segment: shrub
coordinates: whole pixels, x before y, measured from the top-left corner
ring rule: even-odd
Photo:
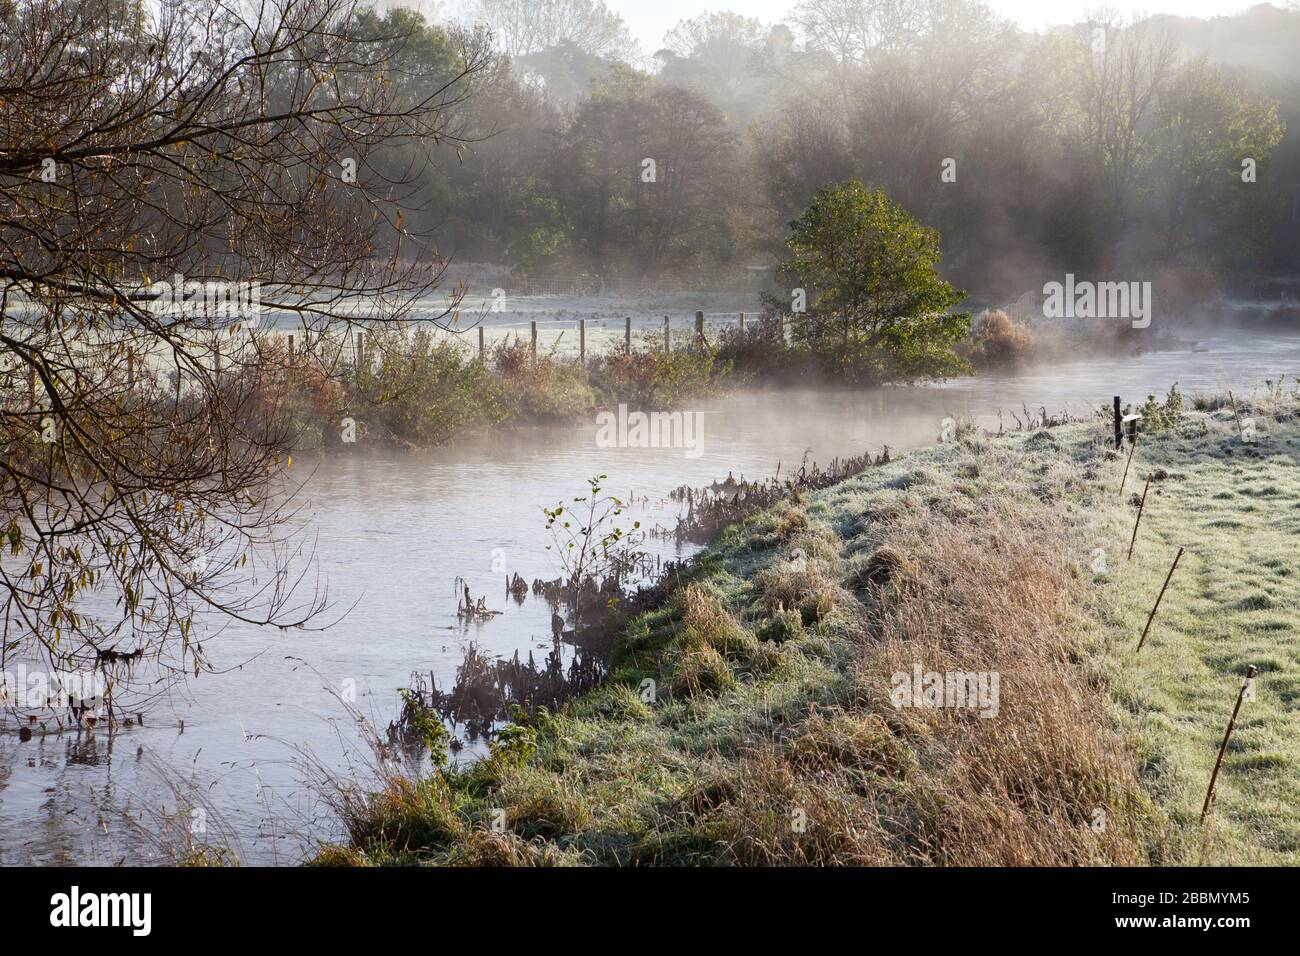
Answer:
[[[711,393],[730,370],[730,363],[719,359],[716,350],[696,347],[667,353],[653,346],[643,350],[617,351],[598,357],[589,363],[591,383],[605,403],[614,404],[621,402],[641,408],[652,409],[670,408],[688,399]]]
[[[503,415],[493,396],[486,370],[454,343],[436,340],[427,330],[419,329],[409,337],[395,330],[371,333],[368,354],[381,357],[373,368],[351,369],[344,377],[345,392],[339,414],[355,418],[364,429],[386,439],[421,446],[439,445],[461,430],[498,421]],[[328,431],[337,431],[338,418],[330,422]]]
[[[1163,403],[1156,400],[1155,395],[1149,395],[1147,401],[1139,410],[1143,417],[1139,424],[1140,431],[1154,433],[1176,428],[1182,420],[1183,400],[1176,382],[1170,389]]]
[[[1008,368],[1021,365],[1032,357],[1037,348],[1037,342],[1032,332],[1026,326],[1016,324],[1002,310],[982,312],[975,321],[968,341],[963,350],[973,365],[978,368]]]
[[[586,371],[581,365],[559,359],[555,354],[540,354],[533,360],[530,344],[518,341],[500,343],[492,350],[492,361],[497,373],[491,383],[495,399],[509,421],[540,422],[568,420],[595,407],[599,403],[597,394],[588,382]]]

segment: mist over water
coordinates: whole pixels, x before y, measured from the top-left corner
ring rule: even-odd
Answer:
[[[358,743],[347,712],[323,685],[355,681],[358,709],[382,728],[398,713],[398,688],[408,685],[412,670],[432,674],[447,688],[470,641],[491,657],[534,652],[540,662],[552,645],[549,606],[532,595],[518,605],[505,594],[505,578],[517,572],[527,580],[557,577],[541,509],[584,492],[585,478],[606,473],[608,493],[648,499],[631,510],[644,526],[672,526],[678,510],[667,494],[680,485],[700,486],[727,477],[757,479],[798,469],[803,457],[820,462],[882,448],[901,452],[935,442],[945,417],[966,418],[996,430],[999,410],[1086,414],[1120,394],[1127,403],[1162,394],[1176,381],[1185,395],[1248,389],[1300,373],[1300,338],[1232,333],[1203,338],[1197,350],[1083,360],[918,388],[890,387],[865,390],[750,392],[699,403],[705,421],[699,458],[680,448],[599,448],[595,417],[579,426],[497,434],[423,454],[332,453],[294,465],[308,474],[300,502],[303,526],[341,621],[323,632],[262,630],[235,624],[206,639],[216,669],[155,704],[144,728],[34,738],[0,735],[0,864],[148,861],[154,847],[126,819],[148,830],[160,811],[175,812],[176,798],[164,777],[191,787],[209,809],[208,839],[226,826],[244,862],[295,862],[315,839],[332,836],[332,822],[304,782],[298,749],[307,747],[328,767],[345,772]],[[456,617],[458,575],[501,616],[462,627]],[[695,549],[652,538],[646,548],[665,558],[688,557]]]

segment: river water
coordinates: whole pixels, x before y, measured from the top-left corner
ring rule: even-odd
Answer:
[[[550,609],[538,597],[516,604],[504,595],[504,574],[518,572],[527,580],[557,577],[540,508],[583,492],[585,477],[605,473],[607,491],[648,500],[634,510],[642,523],[672,525],[676,511],[666,499],[671,488],[735,477],[759,478],[796,468],[805,455],[824,464],[836,456],[920,447],[935,441],[945,417],[965,417],[996,428],[998,410],[1021,412],[1022,405],[1080,414],[1109,403],[1113,394],[1137,402],[1178,382],[1185,395],[1251,388],[1300,373],[1300,338],[1238,334],[1202,338],[1198,350],[1081,360],[1018,373],[916,388],[745,393],[703,403],[704,423],[698,457],[686,449],[598,448],[596,423],[487,437],[422,454],[339,453],[294,464],[307,477],[299,500],[304,539],[311,543],[338,622],[321,632],[229,626],[206,643],[219,674],[206,674],[151,708],[145,727],[36,737],[0,736],[0,864],[129,863],[163,859],[156,835],[160,820],[176,813],[178,789],[203,813],[185,818],[197,841],[231,844],[245,863],[294,863],[337,826],[307,782],[309,762],[343,774],[365,754],[347,710],[334,695],[355,688],[357,710],[381,728],[395,716],[412,671],[432,672],[448,687],[470,641],[491,656],[534,651],[540,661],[551,646]],[[501,615],[468,628],[457,622],[455,580],[459,575]],[[679,554],[671,542],[651,542],[665,558]]]

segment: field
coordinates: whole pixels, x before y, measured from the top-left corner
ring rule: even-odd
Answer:
[[[1222,401],[1205,402],[1214,412],[1194,415],[1175,431],[1139,444],[1129,488],[1140,492],[1144,474],[1168,475],[1152,485],[1132,566],[1115,561],[1116,580],[1101,617],[1115,637],[1115,696],[1141,735],[1143,780],[1173,817],[1171,859],[1226,863],[1295,864],[1300,858],[1300,794],[1294,775],[1300,753],[1300,646],[1295,635],[1300,597],[1300,437],[1294,398],[1273,393],[1239,405],[1239,417]],[[1248,665],[1259,668],[1255,700],[1244,704],[1219,777],[1212,825],[1201,831],[1197,824],[1208,781],[1235,697]],[[1186,548],[1141,656],[1125,653],[1125,640],[1139,633],[1179,546]],[[1132,528],[1126,513],[1109,515],[1105,527],[1108,540]],[[1254,441],[1243,441],[1237,419],[1257,427]]]

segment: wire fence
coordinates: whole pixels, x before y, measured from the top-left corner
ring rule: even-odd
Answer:
[[[516,275],[488,276],[470,275],[457,280],[460,285],[477,293],[490,294],[499,290],[508,295],[529,296],[606,297],[642,299],[669,294],[698,293],[736,293],[755,292],[766,287],[770,278],[770,269],[755,270],[733,273],[648,279],[593,275]]]
[[[675,313],[659,316],[636,315],[620,318],[592,318],[532,320],[483,321],[460,332],[426,325],[436,340],[452,342],[485,358],[497,345],[524,343],[537,355],[580,360],[603,353],[631,347],[672,351],[694,346],[703,338],[704,343],[715,346],[724,332],[767,327],[784,336],[788,333],[788,320],[773,313],[697,310],[686,314]]]

